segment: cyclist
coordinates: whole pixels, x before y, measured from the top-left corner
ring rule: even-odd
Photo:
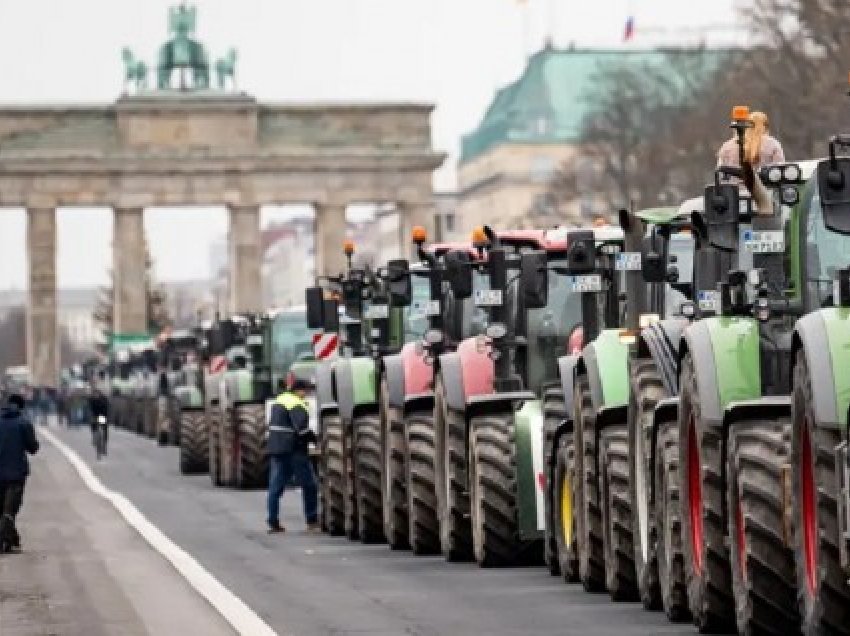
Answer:
[[[102,391],[100,386],[95,386],[89,400],[90,406],[92,441],[98,452],[98,459],[100,458],[101,450],[98,446],[98,430],[102,435],[102,452],[105,456],[108,439],[108,400]]]

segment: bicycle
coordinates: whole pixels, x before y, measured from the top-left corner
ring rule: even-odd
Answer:
[[[97,417],[93,441],[96,452],[97,460],[99,460],[107,454],[107,423],[106,418],[102,415]]]

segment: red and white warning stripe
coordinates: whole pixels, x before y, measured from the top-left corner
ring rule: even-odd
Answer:
[[[209,364],[209,373],[214,374],[222,372],[226,370],[227,364],[227,360],[225,356],[218,355],[211,357]]]
[[[334,333],[317,333],[312,335],[312,342],[314,355],[317,360],[321,360],[333,358],[337,355],[338,341],[338,335]]]

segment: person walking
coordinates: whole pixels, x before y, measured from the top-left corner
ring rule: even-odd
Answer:
[[[0,515],[0,551],[7,552],[20,548],[20,537],[16,527],[16,518],[22,504],[26,480],[29,474],[29,463],[26,455],[38,452],[39,446],[32,423],[24,414],[25,400],[18,394],[11,394],[8,399],[5,407],[0,410]]]
[[[279,384],[280,393],[271,408],[267,446],[270,473],[267,497],[267,522],[270,533],[281,533],[286,529],[279,522],[279,501],[286,487],[294,475],[301,487],[304,514],[308,532],[318,532],[318,497],[316,480],[309,457],[309,442],[316,442],[316,435],[309,427],[309,411],[303,396],[310,385],[290,372]]]
[[[105,455],[108,442],[108,417],[109,406],[108,401],[100,386],[96,384],[93,388],[92,394],[89,400],[90,424],[92,435],[92,442],[95,447],[99,460],[101,451]],[[98,449],[98,433],[102,434],[102,447]]]

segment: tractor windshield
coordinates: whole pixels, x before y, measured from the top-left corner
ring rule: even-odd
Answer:
[[[301,311],[285,311],[275,317],[272,326],[272,344],[271,363],[274,370],[282,373],[287,371],[293,362],[303,354],[312,354],[312,331],[307,327],[305,312]]]
[[[815,307],[832,304],[833,284],[837,270],[850,264],[850,236],[838,233],[827,228],[824,222],[822,205],[819,192],[815,188],[804,219],[805,239],[805,278],[807,282],[807,292],[808,304]]]
[[[557,358],[567,353],[567,344],[571,334],[582,324],[582,311],[581,294],[571,290],[569,280],[566,276],[548,275],[548,301],[546,307],[529,310],[527,314],[527,335],[528,387],[537,388],[543,380],[557,378]],[[566,261],[552,261],[553,265],[566,266]]]
[[[413,342],[421,340],[429,326],[427,309],[431,297],[430,288],[430,282],[428,276],[411,276],[412,292],[410,305],[404,308],[404,343]]]

